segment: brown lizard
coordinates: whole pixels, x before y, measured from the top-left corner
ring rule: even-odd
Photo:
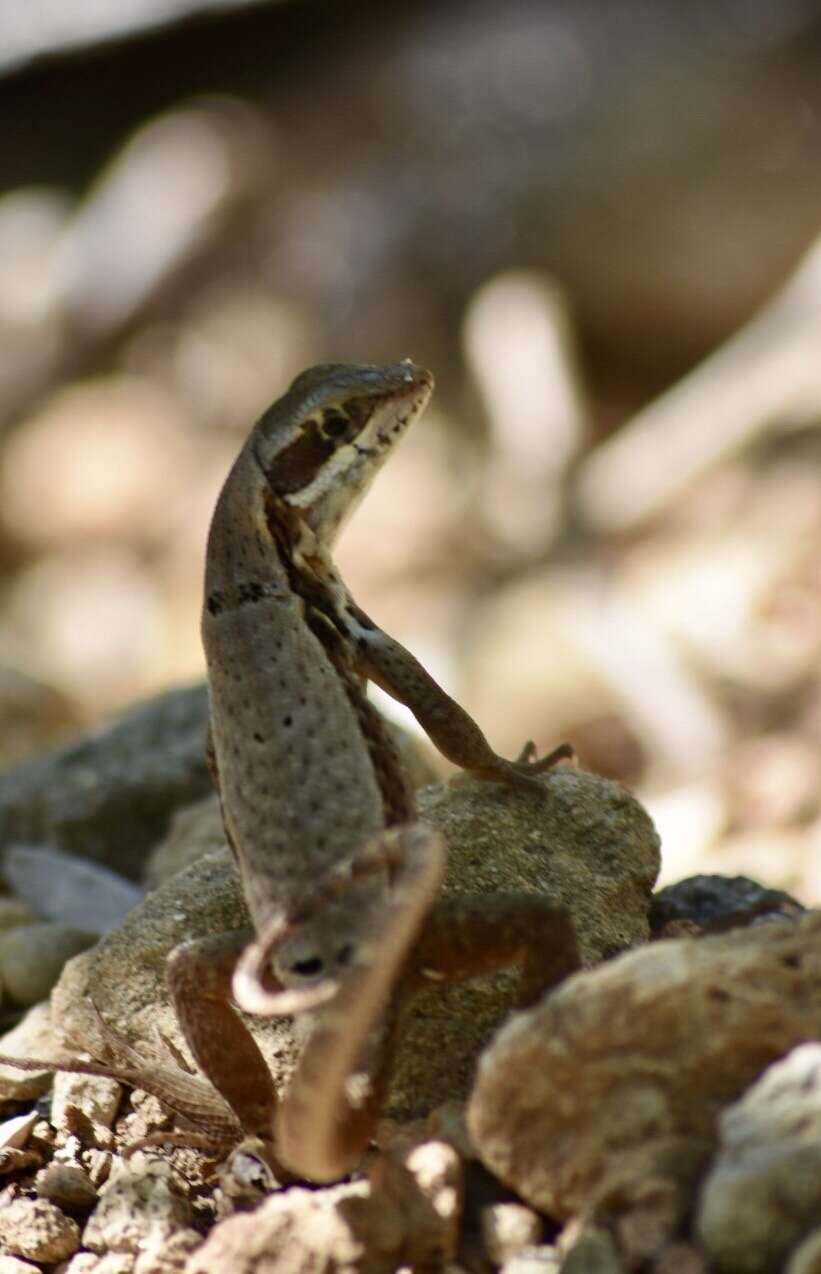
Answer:
[[[273,1140],[275,1156],[294,1172],[315,1180],[335,1179],[354,1166],[372,1132],[387,1084],[401,1007],[420,986],[519,962],[524,1002],[578,965],[573,924],[541,898],[520,894],[437,899],[445,858],[440,835],[415,819],[414,803],[390,734],[363,691],[370,679],[408,706],[444,756],[476,775],[540,790],[537,776],[571,751],[565,745],[535,762],[530,744],[515,763],[495,755],[477,724],[444,692],[407,650],[377,627],[349,596],[329,554],[337,533],[398,439],[425,406],[434,385],[430,373],[408,362],[388,367],[323,365],[302,374],[251,431],[221,491],[209,533],[202,628],[211,703],[210,753],[226,827],[254,929],[181,945],[168,957],[168,980],[183,1034],[212,1086],[167,1066],[147,1069],[133,1050],[110,1066],[76,1063],[146,1088],[210,1133],[231,1137],[241,1130]],[[277,1103],[264,1057],[230,1003],[232,996],[242,1009],[266,1015],[318,1010],[316,1024],[285,1100]]]

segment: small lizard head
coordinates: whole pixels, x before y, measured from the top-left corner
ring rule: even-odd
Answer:
[[[305,521],[322,544],[331,545],[339,529],[361,499],[394,445],[425,406],[433,389],[432,373],[408,361],[388,366],[325,364],[310,369],[297,377],[286,394],[266,412],[256,426],[253,437],[254,453],[275,499],[285,503]]]
[[[382,871],[352,883],[342,895],[323,902],[316,913],[288,923],[281,914],[273,917],[238,960],[233,979],[233,992],[237,1003],[243,1010],[264,1015],[297,1013],[316,1008],[334,996],[354,963],[360,961],[370,932],[376,927],[384,905],[384,877]]]

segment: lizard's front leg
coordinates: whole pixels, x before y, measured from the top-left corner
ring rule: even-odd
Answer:
[[[349,603],[345,611],[347,624],[353,628],[355,637],[355,659],[360,672],[397,700],[407,706],[440,752],[459,767],[479,777],[529,787],[538,786],[534,778],[561,760],[574,757],[570,744],[561,744],[545,757],[533,760],[533,745],[528,742],[516,761],[506,760],[493,751],[479,726],[461,706],[447,694],[412,654],[396,640],[381,630],[355,604]]]

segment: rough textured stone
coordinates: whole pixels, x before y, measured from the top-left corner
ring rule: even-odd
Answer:
[[[777,1268],[792,1247],[815,1227],[821,1214],[821,1044],[806,1044],[793,1050],[787,1057],[771,1066],[740,1100],[721,1115],[719,1149],[702,1189],[695,1228],[708,1254],[720,1270],[753,1274]]]
[[[798,1043],[815,1038],[821,1030],[821,913],[793,922],[772,923],[703,939],[660,942],[569,979],[537,1007],[512,1019],[482,1057],[468,1112],[468,1126],[483,1162],[531,1203],[559,1216],[628,1196],[651,1176],[679,1181],[685,1193],[714,1148],[718,1113],[729,1102],[735,1100],[769,1063]]]
[[[167,835],[151,851],[146,864],[144,877],[147,888],[154,889],[207,854],[225,848],[226,844],[218,796],[213,792],[201,800],[180,809],[173,814]]]
[[[650,820],[639,804],[619,785],[564,766],[544,779],[544,797],[476,781],[427,789],[420,796],[421,812],[446,833],[449,862],[444,891],[493,895],[501,890],[537,893],[572,912],[587,963],[647,938],[646,910],[658,867],[658,840]],[[165,988],[164,967],[168,952],[180,941],[242,926],[249,923],[228,849],[206,856],[155,891],[94,949],[70,962],[53,995],[54,1010],[72,1047],[97,1050],[100,1036],[86,1000],[90,990],[104,1019],[131,1042],[155,1041],[157,1029],[185,1049]],[[465,1096],[477,1052],[510,1008],[516,977],[504,973],[420,996],[411,1009],[399,1053],[388,1113],[404,1119],[424,1113],[444,1100]],[[277,1085],[290,1073],[295,1051],[294,1030],[289,1020],[266,1022],[248,1020],[269,1060]]]
[[[204,684],[166,693],[136,707],[111,724],[83,736],[61,748],[0,774],[0,847],[17,842],[47,843],[105,864],[134,879],[139,876],[146,851],[164,833],[173,810],[210,792],[211,783],[204,757],[208,702]]]
[[[0,1274],[33,1274],[34,1267],[29,1262],[10,1255],[0,1254]]]
[[[84,1170],[76,1164],[53,1162],[36,1174],[34,1186],[38,1196],[46,1199],[62,1209],[71,1213],[88,1211],[96,1202],[97,1192],[95,1187]]]
[[[513,1202],[501,1202],[488,1205],[481,1212],[480,1221],[484,1250],[494,1264],[502,1264],[524,1248],[538,1246],[543,1227],[541,1218],[531,1209],[522,1204]]]
[[[200,1247],[204,1237],[192,1228],[178,1231],[169,1239],[153,1249],[141,1252],[137,1257],[133,1269],[133,1274],[182,1274],[190,1256]]]
[[[76,1132],[81,1129],[94,1140],[97,1146],[109,1147],[112,1139],[111,1129],[123,1095],[123,1090],[116,1081],[104,1077],[63,1072],[55,1075],[51,1107],[51,1121],[56,1129],[68,1132]]]
[[[173,1174],[167,1164],[142,1152],[138,1152],[127,1161],[120,1163],[116,1172],[100,1191],[99,1200],[83,1232],[83,1245],[98,1253],[119,1252],[135,1253],[156,1248],[180,1230],[190,1228],[191,1212],[189,1204],[177,1188]]]
[[[572,914],[585,964],[591,964],[648,938],[647,911],[659,864],[658,837],[644,808],[620,785],[563,765],[546,777],[544,800],[494,784],[464,780],[419,792],[420,814],[444,832],[449,858],[443,892],[453,894],[515,892],[538,894]],[[463,1097],[471,1082],[477,1054],[510,1010],[516,981],[513,973],[502,973],[453,985],[421,995],[410,1009],[405,1037],[399,1051],[389,1113],[404,1119],[425,1112],[444,1100]]]
[[[368,1198],[367,1183],[358,1182],[315,1192],[296,1188],[272,1196],[252,1214],[239,1214],[222,1222],[187,1263],[186,1274],[221,1274],[229,1270],[236,1274],[385,1274],[395,1268],[394,1250],[365,1254],[362,1243],[343,1214],[339,1205],[354,1198]]]
[[[60,1057],[61,1050],[52,1019],[50,1004],[44,1003],[33,1007],[16,1027],[0,1037],[0,1052],[11,1056],[43,1058]],[[17,1070],[11,1067],[0,1065],[0,1100],[20,1101],[39,1097],[49,1088],[51,1081],[50,1073],[46,1070],[34,1072]]]
[[[0,1212],[0,1242],[14,1255],[45,1263],[52,1263],[65,1259],[74,1253],[80,1245],[80,1234],[77,1224],[52,1204],[44,1200],[20,1197],[5,1205]]]
[[[668,886],[654,895],[650,911],[650,925],[653,932],[658,932],[671,922],[690,921],[704,927],[726,925],[730,927],[734,921],[742,923],[757,916],[795,916],[804,910],[803,906],[784,891],[767,888],[745,876],[724,876],[717,874],[699,874]]]

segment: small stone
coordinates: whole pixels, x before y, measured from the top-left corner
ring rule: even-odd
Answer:
[[[17,1026],[0,1038],[0,1053],[25,1058],[30,1057],[43,1058],[58,1057],[64,1052],[55,1037],[49,1003],[34,1005]],[[39,1098],[51,1085],[51,1072],[45,1069],[38,1071],[23,1071],[0,1063],[0,1099],[19,1101]]]
[[[537,1246],[542,1235],[542,1221],[534,1211],[522,1204],[509,1202],[491,1204],[482,1209],[480,1216],[481,1233],[486,1253],[491,1261],[501,1265],[523,1249]]]
[[[275,1268],[297,1274],[312,1271],[374,1271],[380,1267],[365,1261],[365,1247],[345,1216],[345,1203],[369,1197],[369,1186],[363,1181],[316,1191],[296,1187],[272,1196],[251,1214],[243,1213],[227,1218],[214,1228],[205,1242],[189,1259],[184,1274],[219,1274],[223,1271],[241,1271],[245,1274],[265,1274]],[[396,1260],[382,1264],[381,1269],[396,1269]]]
[[[76,1222],[65,1216],[57,1207],[45,1200],[20,1197],[5,1206],[0,1212],[0,1240],[12,1254],[48,1264],[63,1260],[73,1254],[80,1245],[80,1232]]]
[[[784,1274],[821,1274],[821,1229],[816,1229],[793,1251],[784,1270]]]
[[[76,1255],[73,1260],[78,1262],[82,1259],[84,1263],[78,1265],[76,1271],[73,1263],[66,1268],[65,1274],[99,1274],[132,1274],[134,1266],[134,1258],[131,1254],[121,1253],[107,1253],[103,1258],[93,1253],[83,1252]]]
[[[210,794],[201,800],[183,807],[173,814],[167,835],[154,848],[148,856],[144,876],[148,890],[155,888],[206,854],[225,847],[226,841],[218,797],[214,794]]]
[[[414,1243],[414,1264],[422,1267],[426,1259],[433,1257],[441,1263],[455,1255],[462,1212],[464,1186],[461,1160],[452,1146],[442,1142],[429,1141],[412,1149],[404,1162],[437,1220],[431,1225],[428,1208],[420,1215],[419,1222],[410,1226]],[[426,1229],[430,1232],[423,1239],[422,1230]]]
[[[0,931],[12,929],[22,925],[28,925],[37,922],[38,918],[27,904],[21,899],[13,897],[0,897]]]
[[[218,1187],[216,1193],[217,1215],[221,1218],[239,1211],[251,1211],[277,1187],[277,1182],[266,1158],[262,1142],[254,1138],[244,1138],[216,1168]]]
[[[703,1186],[696,1219],[696,1231],[709,1257],[720,1270],[759,1272],[778,1268],[792,1247],[814,1228],[821,1213],[821,1044],[806,1043],[769,1068],[738,1102],[724,1110],[720,1123],[720,1146]]]
[[[112,1127],[122,1100],[123,1090],[118,1082],[108,1077],[59,1072],[55,1074],[51,1111],[51,1119],[54,1127],[60,1130],[81,1135],[90,1133],[97,1148],[110,1149],[112,1142]]]
[[[15,1256],[0,1254],[0,1274],[34,1274],[35,1268],[27,1261],[19,1259]]]
[[[791,917],[799,915],[805,909],[796,900],[781,890],[770,889],[745,876],[728,877],[717,874],[700,874],[672,884],[654,894],[650,911],[650,926],[655,935],[668,925],[678,921],[691,921],[700,927],[721,926],[729,928],[735,923],[743,924],[763,915]]]
[[[624,1267],[619,1258],[613,1238],[608,1231],[595,1225],[586,1224],[573,1231],[572,1236],[563,1234],[559,1245],[564,1254],[561,1266],[561,1274],[625,1274]]]
[[[500,1274],[559,1274],[562,1258],[557,1247],[549,1245],[538,1245],[522,1249],[514,1255],[508,1258],[501,1267]]]
[[[102,1257],[94,1268],[94,1274],[133,1274],[134,1264],[134,1257],[130,1254],[111,1252]]]
[[[96,1202],[97,1192],[87,1173],[77,1165],[54,1162],[36,1174],[34,1185],[37,1195],[48,1200],[69,1213],[84,1212],[90,1210]]]
[[[96,1188],[102,1185],[109,1179],[113,1161],[112,1151],[105,1150],[89,1149],[84,1156],[90,1180]]]
[[[31,1006],[47,998],[68,959],[93,945],[97,940],[97,934],[58,923],[45,922],[20,926],[0,933],[0,980],[9,998],[24,1006]]]
[[[173,1172],[165,1162],[140,1152],[125,1161],[121,1161],[117,1170],[100,1191],[98,1202],[87,1223],[83,1235],[83,1244],[93,1251],[104,1253],[111,1251],[133,1253],[154,1249],[179,1230],[189,1228],[191,1220],[190,1206],[178,1190]]]
[[[0,1176],[12,1175],[27,1171],[34,1167],[39,1167],[43,1160],[42,1156],[39,1151],[32,1149],[20,1149],[13,1147],[0,1150]]]
[[[188,1259],[203,1243],[203,1236],[193,1229],[185,1229],[177,1232],[157,1248],[139,1254],[133,1268],[133,1274],[181,1274],[187,1265]]]
[[[26,1145],[32,1130],[38,1119],[37,1113],[33,1111],[25,1114],[14,1116],[0,1123],[0,1150],[10,1148],[20,1149]]]
[[[99,1270],[101,1263],[101,1258],[93,1253],[83,1251],[77,1253],[67,1262],[57,1267],[54,1274],[90,1274]]]

